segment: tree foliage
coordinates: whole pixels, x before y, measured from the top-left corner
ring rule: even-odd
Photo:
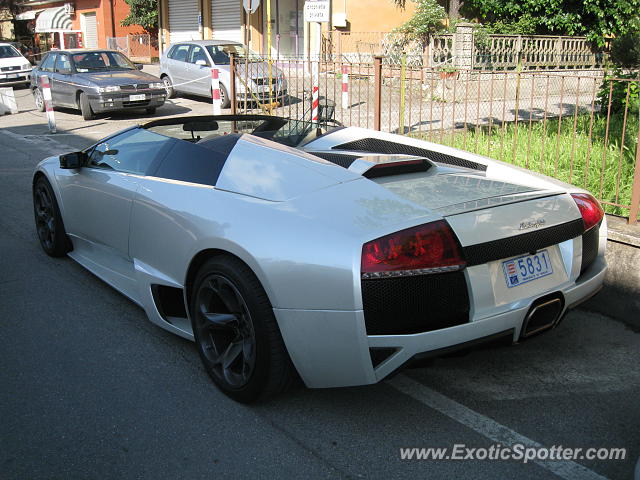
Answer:
[[[129,5],[130,9],[129,15],[121,21],[121,25],[124,26],[138,25],[148,32],[153,32],[157,30],[158,26],[158,7],[157,0],[124,0]]]
[[[412,18],[395,30],[399,32],[404,33],[409,39],[422,39],[436,32],[444,29],[443,19],[447,17],[445,9],[434,0],[412,0],[416,5],[416,10]]]
[[[500,33],[524,33],[570,35],[583,35],[600,46],[604,46],[606,37],[619,36],[638,28],[638,11],[640,11],[640,0],[489,0],[466,0],[465,5],[465,14],[470,17],[479,16],[483,24],[491,24],[496,26]]]
[[[632,69],[640,69],[640,33],[636,32],[637,33],[628,33],[620,37],[616,38],[612,41],[611,52],[611,59],[613,63],[623,68]]]

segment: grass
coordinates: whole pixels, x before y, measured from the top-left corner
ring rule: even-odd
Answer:
[[[623,205],[630,205],[638,132],[638,119],[637,114],[629,114],[625,124],[623,114],[612,115],[607,130],[607,118],[602,115],[569,115],[562,118],[553,118],[542,121],[519,120],[518,124],[512,123],[496,124],[477,128],[468,126],[466,134],[462,131],[444,134],[441,142],[438,134],[433,139],[439,143],[470,151],[536,171],[588,190],[601,201]],[[628,216],[629,209],[610,205],[603,205],[607,213]],[[420,136],[429,139],[423,132]]]

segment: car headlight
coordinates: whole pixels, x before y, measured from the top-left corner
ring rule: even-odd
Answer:
[[[106,87],[98,87],[97,89],[98,93],[115,92],[120,90],[120,86],[108,86]]]
[[[161,82],[157,82],[153,83],[150,83],[149,86],[152,89],[156,89],[165,88],[163,83]]]
[[[24,64],[22,67],[23,70],[30,70],[32,69],[32,65],[30,64]]]

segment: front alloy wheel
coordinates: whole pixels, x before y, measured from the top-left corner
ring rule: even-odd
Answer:
[[[43,250],[49,255],[55,257],[60,257],[67,253],[70,249],[70,243],[67,237],[55,196],[51,187],[47,180],[43,178],[39,178],[34,185],[33,194],[34,213],[37,233]]]
[[[36,109],[41,112],[45,111],[45,104],[42,92],[39,88],[35,88],[33,92]]]

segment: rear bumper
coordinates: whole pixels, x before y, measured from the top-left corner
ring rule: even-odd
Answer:
[[[492,340],[510,331],[514,342],[519,338],[524,320],[535,298],[520,307],[483,319],[472,319],[469,323],[419,334],[367,336],[363,311],[334,311],[274,309],[287,348],[293,362],[306,385],[312,388],[351,386],[377,383],[416,357],[452,347]],[[603,256],[599,256],[589,269],[583,273],[577,281],[560,290],[564,298],[565,307],[560,317],[569,309],[588,299],[601,289],[607,267]],[[370,351],[372,349],[392,349],[393,353],[374,367]]]
[[[166,91],[163,89],[149,92],[139,93],[138,95],[145,95],[145,99],[132,101],[129,93],[126,94],[117,92],[112,93],[94,94],[89,94],[89,102],[93,111],[96,113],[134,109],[155,108],[161,107],[165,103],[166,97]]]

